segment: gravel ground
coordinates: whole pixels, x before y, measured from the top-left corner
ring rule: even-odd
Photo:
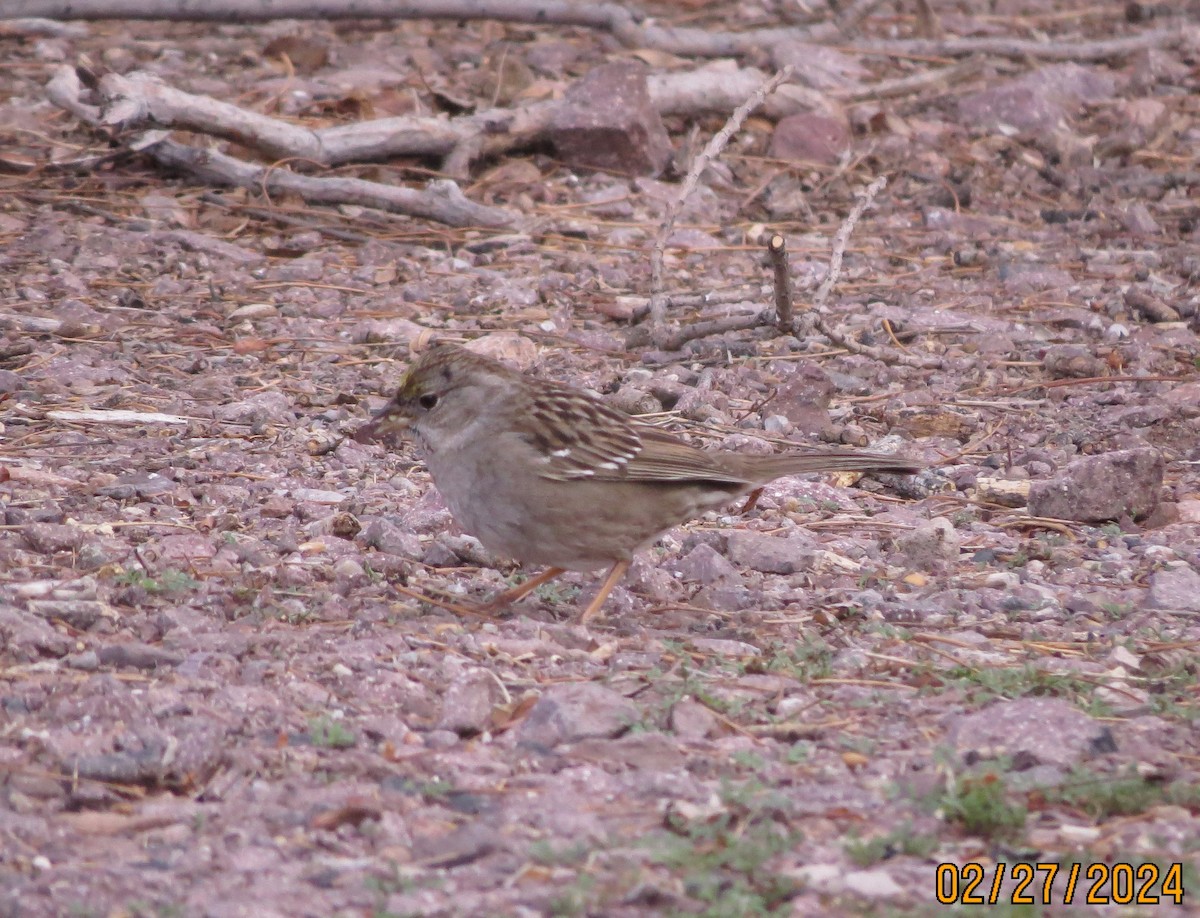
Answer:
[[[750,119],[685,207],[665,260],[672,293],[748,290],[743,301],[674,308],[681,323],[759,310],[771,299],[762,232],[786,235],[800,301],[811,298],[856,192],[881,173],[892,181],[857,226],[824,321],[881,350],[883,359],[761,327],[693,340],[676,352],[641,344],[622,309],[650,292],[649,249],[679,181],[578,170],[537,149],[478,166],[467,196],[580,232],[492,233],[180,183],[51,107],[42,88],[55,67],[85,55],[116,71],[149,70],[178,87],[313,124],[493,98],[499,60],[561,85],[625,50],[589,31],[482,23],[182,25],[104,22],[63,37],[0,38],[0,482],[0,916],[922,915],[963,897],[974,874],[1017,914],[1059,914],[1079,866],[1075,903],[1096,883],[1095,915],[1192,913],[1200,863],[1200,373],[1197,43],[1194,39],[1102,60],[985,59],[970,76],[893,99],[845,104],[847,156],[828,165],[789,160],[788,139],[765,118]],[[436,603],[478,601],[527,575],[458,530],[412,451],[351,439],[433,334],[484,348],[548,378],[583,385],[707,446],[753,452],[821,441],[897,448],[931,466],[917,477],[782,479],[744,515],[734,506],[671,532],[640,557],[597,621],[577,624],[599,578],[572,573],[497,617],[454,613]],[[955,35],[1059,35],[1064,5],[1028,0],[988,16],[942,15]],[[926,63],[825,48],[815,55],[833,86],[910,75]],[[1162,27],[1068,3],[1092,39]],[[422,182],[429,164],[409,161],[348,171],[396,185]],[[676,152],[724,119],[670,117],[665,122]],[[1061,865],[1043,906],[1044,869],[1027,888],[1035,905],[1012,905],[1024,865]],[[887,6],[865,25],[867,38],[906,34],[913,24]],[[26,168],[87,153],[108,156],[88,169]],[[656,10],[703,27],[708,11]],[[290,69],[269,47],[287,36]],[[658,70],[687,63],[647,53]]]

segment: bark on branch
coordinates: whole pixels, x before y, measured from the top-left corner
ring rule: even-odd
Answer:
[[[305,176],[290,170],[248,163],[216,151],[191,146],[167,139],[166,132],[155,130],[140,135],[128,146],[151,157],[164,167],[180,170],[207,184],[232,185],[273,194],[293,192],[313,203],[362,205],[456,226],[517,227],[522,222],[518,215],[503,209],[478,204],[467,199],[452,180],[429,182],[423,191],[352,178]],[[275,147],[287,139],[280,122],[204,97],[188,96],[153,80],[124,78],[109,74],[101,80],[101,93],[110,104],[102,108],[85,101],[88,94],[73,67],[60,67],[46,88],[49,99],[91,125],[141,126],[164,123],[197,131],[221,127],[221,135],[256,147],[260,128]],[[287,125],[301,142],[313,132]],[[165,105],[154,107],[164,99],[183,106],[177,111]],[[137,91],[148,86],[154,89],[148,96]],[[212,117],[212,122],[200,117],[201,110]]]
[[[662,27],[641,19],[627,8],[614,3],[590,4],[568,0],[140,0],[136,4],[125,0],[6,0],[5,16],[63,20],[138,19],[247,23],[281,19],[421,19],[464,20],[490,19],[498,21],[576,26],[608,31],[625,47],[657,48],[678,54],[705,57],[727,57],[754,54],[783,42],[827,41],[843,34],[880,1],[860,0],[836,21],[817,23],[812,28],[792,27],[768,28],[739,32],[710,32],[702,29]]]
[[[756,56],[782,46],[838,40],[860,52],[885,54],[960,57],[979,53],[1021,59],[1066,60],[1099,60],[1147,48],[1173,45],[1185,40],[1183,23],[1122,38],[1095,41],[1029,40],[992,37],[850,41],[855,26],[879,5],[880,0],[857,0],[839,17],[807,27],[784,27],[718,32],[696,28],[659,26],[616,3],[589,4],[570,0],[137,0],[4,0],[3,18],[40,18],[58,20],[153,20],[246,23],[283,19],[322,20],[355,19],[435,19],[460,21],[486,19],[499,21],[583,27],[606,31],[627,48],[653,48],[681,55],[712,58]]]

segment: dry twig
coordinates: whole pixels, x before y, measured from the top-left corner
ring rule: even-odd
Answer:
[[[864,191],[835,235],[827,276],[814,295],[808,315],[814,329],[837,345],[850,351],[890,364],[899,364],[925,369],[937,369],[943,365],[939,358],[927,358],[905,353],[896,354],[881,348],[864,344],[826,322],[820,311],[840,277],[845,248],[854,229],[865,210],[887,183],[886,177],[880,175]]]
[[[864,190],[835,235],[827,275],[814,296],[811,305],[815,309],[821,309],[840,277],[843,258],[850,236],[867,207],[871,204],[876,196],[887,184],[886,176],[879,176]]]
[[[764,28],[737,32],[713,32],[697,28],[662,27],[616,3],[585,3],[566,0],[206,0],[202,3],[169,0],[6,0],[5,14],[12,17],[38,17],[57,20],[152,19],[176,21],[246,23],[279,19],[324,20],[353,19],[435,19],[461,21],[491,19],[496,21],[574,26],[607,31],[626,48],[655,48],[680,55],[717,58],[759,54],[783,43],[827,41],[844,36],[877,6],[881,0],[857,0],[839,18],[805,27]]]
[[[786,247],[786,238],[780,234],[772,234],[768,242],[767,249],[772,264],[774,287],[774,297],[777,326],[785,333],[791,333],[793,325],[793,301],[790,271]]]
[[[140,149],[164,167],[183,170],[199,180],[212,184],[237,186],[270,194],[293,192],[310,202],[333,204],[355,204],[418,217],[454,226],[510,227],[519,223],[519,216],[503,209],[477,204],[466,198],[452,180],[436,180],[421,191],[353,178],[330,178],[299,175],[285,168],[254,165],[219,152],[198,148],[166,139],[163,131],[151,131],[139,136],[129,147]],[[265,138],[269,149],[282,141],[281,123],[220,102],[175,91],[151,78],[131,79],[108,73],[100,83],[111,105],[103,109],[83,101],[85,90],[74,67],[61,67],[46,88],[51,101],[92,125],[164,123],[201,131],[206,130],[249,144],[250,137]],[[187,109],[192,100],[203,104],[203,109]],[[303,129],[292,128],[296,135],[312,135]]]
[[[660,325],[665,317],[665,302],[662,297],[664,248],[683,204],[693,192],[705,167],[718,156],[747,118],[769,95],[790,76],[794,69],[789,65],[759,86],[754,93],[738,107],[693,162],[678,193],[668,209],[655,240],[651,256],[651,291],[650,320],[655,325]]]

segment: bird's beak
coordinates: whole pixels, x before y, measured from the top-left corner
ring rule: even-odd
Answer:
[[[410,418],[401,411],[394,398],[387,403],[373,416],[371,420],[356,431],[353,438],[358,442],[363,443],[375,440],[386,440],[397,439],[403,435],[410,425]]]

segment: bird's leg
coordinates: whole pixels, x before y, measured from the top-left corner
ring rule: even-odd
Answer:
[[[613,565],[596,595],[581,616],[580,623],[585,624],[598,613],[611,592],[624,576],[630,567],[630,560],[620,560]]]
[[[503,591],[479,607],[482,610],[492,611],[508,605],[521,599],[543,584],[565,573],[565,568],[551,567],[536,576],[510,589]]]

